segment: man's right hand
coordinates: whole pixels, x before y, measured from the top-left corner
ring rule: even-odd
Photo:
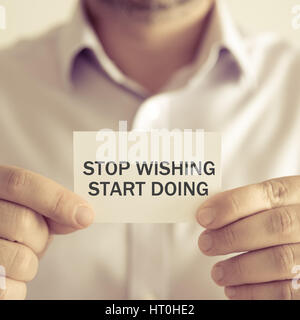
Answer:
[[[26,282],[31,281],[37,273],[39,258],[45,250],[52,234],[66,234],[87,227],[93,222],[94,214],[93,210],[82,198],[51,180],[37,174],[20,168],[4,166],[0,166],[0,266],[5,267],[6,279],[6,289],[0,289],[0,299],[24,299],[26,296]]]

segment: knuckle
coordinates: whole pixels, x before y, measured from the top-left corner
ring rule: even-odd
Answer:
[[[279,246],[272,249],[272,253],[275,265],[276,265],[281,275],[289,275],[291,272],[292,268],[295,264],[294,250],[292,246],[290,245],[282,245],[284,246]]]
[[[32,232],[32,214],[31,210],[25,207],[21,207],[21,211],[19,207],[18,209],[15,213],[15,222],[14,239],[19,242],[23,243],[26,236],[31,234]]]
[[[36,213],[30,209],[22,206],[16,205],[10,205],[10,218],[8,223],[9,225],[7,239],[11,241],[26,245],[30,248],[35,252],[38,253],[43,250],[46,245],[49,235],[49,231],[48,226],[46,222],[42,216]],[[33,232],[40,241],[34,241],[35,237],[33,239]]]
[[[248,299],[250,300],[254,300],[258,299],[256,297],[256,289],[255,285],[249,285],[246,287],[248,291]]]
[[[18,245],[16,249],[16,251],[12,260],[12,266],[11,268],[18,278],[25,279],[23,280],[29,281],[33,279],[37,271],[37,264],[38,266],[37,258],[32,251],[32,250],[22,245]]]
[[[233,274],[234,272],[233,276],[241,278],[243,278],[246,273],[247,275],[247,265],[245,265],[242,261],[241,257],[240,256],[236,256],[238,257],[233,258],[234,266],[232,269],[231,267]]]
[[[261,184],[263,191],[270,206],[271,207],[277,207],[283,204],[285,199],[287,195],[287,189],[283,181],[281,180],[267,180]]]
[[[294,225],[296,221],[297,217],[296,212],[285,207],[280,207],[282,208],[276,209],[272,214],[271,213],[269,226],[271,233],[276,234],[283,235],[288,235],[292,233]]]
[[[223,240],[225,245],[230,248],[234,248],[236,246],[238,238],[237,235],[237,233],[232,226],[228,225],[230,226],[225,227],[222,231],[223,235]]]
[[[279,300],[293,300],[294,294],[293,290],[289,282],[285,281],[283,281],[279,286]]]
[[[22,189],[30,183],[30,174],[27,170],[23,169],[10,169],[7,180],[7,190],[8,194],[15,194],[19,193]]]
[[[235,195],[236,194],[232,194],[229,198],[229,206],[230,210],[234,212],[234,213],[238,213],[240,210],[240,203],[238,199]]]
[[[51,212],[51,217],[55,219],[55,218],[59,218],[63,209],[66,197],[66,192],[63,190],[59,190],[56,194],[54,204],[52,208],[50,214]]]

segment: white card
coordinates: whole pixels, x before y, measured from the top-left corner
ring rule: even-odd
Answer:
[[[145,132],[116,132],[107,130],[96,132],[74,132],[74,191],[88,201],[93,207],[96,213],[95,222],[108,223],[172,223],[194,221],[197,209],[202,202],[215,193],[221,191],[221,137],[219,133],[196,131],[178,131],[156,130]]]

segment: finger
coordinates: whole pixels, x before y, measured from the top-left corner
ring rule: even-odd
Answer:
[[[15,280],[28,282],[32,280],[35,276],[37,272],[38,268],[38,259],[31,249],[21,244],[1,239],[0,240],[0,265],[5,268],[6,276]]]
[[[49,229],[50,229],[52,235],[53,234],[66,234],[71,233],[75,231],[76,231],[76,229],[72,227],[66,226],[58,223],[52,220],[48,219],[47,221]]]
[[[5,281],[5,289],[1,288],[0,291],[0,300],[23,300],[26,298],[27,288],[26,284],[24,282],[18,281],[12,279],[6,278]]]
[[[300,205],[294,206],[282,207],[262,212],[240,220],[216,230],[207,230],[199,236],[199,247],[204,254],[211,255],[220,255],[237,252],[249,251],[287,243],[296,243],[300,242]]]
[[[242,218],[253,214],[259,212],[283,206],[294,205],[299,204],[300,182],[300,176],[294,176],[292,177],[287,177],[270,180],[260,183],[242,187],[217,194],[206,201],[199,209],[197,215],[198,222],[203,226],[210,229],[216,229],[226,225]]]
[[[212,278],[218,285],[225,286],[233,286],[247,284],[270,282],[280,280],[294,279],[295,275],[293,271],[294,266],[300,264],[300,244],[288,245],[274,247],[262,250],[255,251],[239,255],[217,263],[212,270]]]
[[[46,222],[42,216],[36,213],[30,209],[7,201],[0,200],[0,237],[12,241],[16,241],[25,245],[31,248],[37,254],[43,251],[47,243],[49,235],[48,227]]]
[[[49,236],[45,247],[44,250],[38,253],[37,256],[39,260],[43,257],[48,248],[52,242],[54,237],[53,234],[50,234]]]
[[[237,300],[300,300],[300,290],[293,289],[291,280],[286,280],[284,281],[280,281],[261,284],[255,284],[245,285],[233,287],[229,287],[225,288],[225,292],[226,296],[230,299]]]
[[[92,223],[94,215],[94,213],[90,206],[82,198],[51,180],[32,172],[23,169],[12,167],[0,166],[0,198],[31,208],[32,210],[45,216],[63,225],[66,225],[78,229],[86,227]]]

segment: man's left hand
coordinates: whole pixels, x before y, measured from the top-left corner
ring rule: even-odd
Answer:
[[[212,270],[212,277],[217,284],[225,287],[225,294],[231,299],[300,299],[300,290],[295,290],[292,285],[292,279],[297,275],[292,271],[296,265],[300,265],[300,176],[296,176],[270,180],[260,183],[251,185],[220,193],[207,200],[200,208],[197,215],[198,222],[207,229],[199,236],[199,247],[202,252],[209,256],[225,255],[235,253],[243,253],[217,263]]]

